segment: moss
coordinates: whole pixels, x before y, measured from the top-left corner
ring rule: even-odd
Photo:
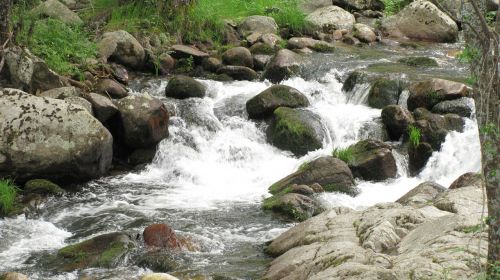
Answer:
[[[42,179],[36,179],[28,181],[25,185],[24,192],[27,193],[47,194],[51,194],[58,195],[64,193],[64,190],[59,186],[50,181]]]
[[[317,52],[325,53],[329,53],[334,52],[335,48],[332,46],[328,44],[322,43],[318,43],[313,46],[310,48]]]
[[[405,64],[412,67],[437,67],[438,63],[434,59],[426,57],[408,57],[397,60],[400,63]]]
[[[126,251],[126,248],[124,248],[124,244],[120,242],[113,242],[108,249],[101,253],[96,263],[100,267],[111,267],[116,260]]]
[[[274,48],[271,46],[267,44],[263,43],[257,43],[250,48],[251,53],[254,54],[272,55],[276,52]]]
[[[290,133],[295,136],[300,137],[306,134],[310,134],[312,133],[308,127],[304,125],[300,119],[292,113],[291,109],[281,107],[275,110],[274,113],[276,117],[277,121],[276,127],[278,131],[286,131]]]

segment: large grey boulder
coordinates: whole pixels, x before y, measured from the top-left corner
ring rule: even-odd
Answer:
[[[18,90],[6,89],[0,91],[0,129],[4,135],[0,138],[0,177],[13,177],[21,181],[33,178],[44,178],[59,182],[85,181],[105,174],[111,164],[113,151],[112,146],[113,138],[106,128],[83,108],[61,100],[37,97]]]
[[[461,0],[431,0],[431,2],[437,6],[440,10],[448,12],[454,19],[461,20],[462,10],[462,5],[463,5]]]
[[[410,94],[407,101],[408,109],[411,111],[421,107],[431,110],[435,105],[443,101],[459,99],[460,98],[469,96],[471,94],[471,90],[469,87],[462,83],[441,79],[435,78],[425,80],[413,83],[409,87]]]
[[[361,11],[366,10],[379,11],[383,11],[385,7],[384,1],[380,0],[333,0],[333,4],[341,7],[348,10]]]
[[[104,33],[103,37],[98,44],[99,55],[106,61],[108,60],[116,62],[128,67],[139,70],[143,67],[146,56],[145,50],[137,40],[137,39],[127,32],[122,30]]]
[[[38,5],[33,11],[34,13],[56,19],[67,24],[79,25],[84,23],[81,19],[76,13],[72,11],[64,4],[57,0],[46,0]]]
[[[470,172],[471,173],[466,173],[462,175],[453,182],[452,183],[449,187],[450,191],[452,189],[456,189],[469,186],[477,186],[475,187],[480,188],[484,187],[485,182],[483,177],[480,173],[476,173]]]
[[[238,27],[239,33],[246,37],[249,34],[256,32],[263,34],[270,33],[276,33],[278,30],[278,26],[275,21],[272,17],[253,15],[255,16],[250,16],[244,19],[242,23]]]
[[[329,31],[333,30],[344,29],[351,30],[356,21],[354,16],[350,13],[340,7],[331,5],[326,7],[320,8],[310,14],[306,18],[306,22],[312,26],[315,29],[319,31]]]
[[[250,118],[263,118],[271,116],[277,107],[283,107],[296,108],[309,106],[309,101],[305,95],[296,89],[285,85],[273,85],[267,89],[247,101],[246,108]]]
[[[463,97],[455,100],[449,100],[443,101],[437,104],[432,108],[432,112],[440,114],[456,114],[460,116],[470,118],[474,110],[474,102],[472,98]]]
[[[223,61],[224,64],[238,66],[243,66],[251,68],[253,68],[253,59],[252,54],[247,48],[243,47],[237,47],[228,50],[224,53],[222,57]]]
[[[282,50],[278,51],[268,64],[265,69],[263,76],[267,79],[274,83],[278,83],[290,77],[299,73],[301,65],[303,64],[302,57],[299,55],[287,49]]]
[[[248,67],[242,66],[227,65],[221,67],[217,70],[217,74],[224,74],[236,80],[245,80],[250,81],[254,80],[258,78],[258,74],[252,69]]]
[[[439,42],[456,42],[458,38],[458,26],[450,17],[436,7],[435,5],[428,1],[418,0],[407,6],[396,15],[389,17],[382,22],[382,29],[387,35],[397,37],[407,37],[411,39]]]
[[[304,0],[299,2],[299,9],[306,14],[309,14],[320,8],[321,8],[332,5],[332,1],[330,0]]]

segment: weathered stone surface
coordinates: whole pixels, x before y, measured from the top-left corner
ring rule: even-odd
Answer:
[[[480,220],[481,215],[483,211],[483,201],[484,202],[482,190],[476,186],[472,185],[473,186],[466,186],[461,188],[449,190],[449,191],[439,194],[434,200],[434,206],[441,210],[459,214],[465,216],[474,217]],[[484,209],[486,211],[488,209]]]
[[[278,83],[285,79],[297,74],[299,71],[302,64],[302,57],[299,55],[289,50],[284,49],[279,51],[271,60],[267,66],[264,73],[264,78],[268,79],[274,83]]]
[[[61,88],[56,88],[45,91],[37,95],[40,97],[45,97],[50,98],[59,99],[63,100],[70,97],[77,97],[81,96],[80,91],[80,90],[75,87],[59,87]]]
[[[446,188],[436,183],[432,182],[424,182],[416,187],[396,201],[397,202],[403,205],[408,206],[420,207],[425,206],[432,202],[437,195],[447,190]]]
[[[370,107],[381,109],[389,105],[393,105],[398,104],[399,99],[401,94],[403,90],[404,83],[399,80],[393,80],[385,78],[378,78],[373,84],[370,90],[368,98],[368,103]]]
[[[415,121],[412,114],[405,108],[398,105],[389,105],[383,109],[381,114],[383,122],[387,129],[390,139],[395,141],[399,140],[402,136],[406,136],[409,126],[413,124]]]
[[[92,104],[84,98],[76,96],[71,96],[73,97],[68,97],[63,100],[66,101],[66,102],[74,105],[80,106],[89,112],[92,116],[94,115],[93,113]]]
[[[270,33],[277,33],[278,29],[278,26],[275,21],[272,17],[262,16],[254,15],[256,16],[250,16],[244,19],[244,21],[238,26],[238,30],[240,34],[244,35],[250,34],[256,32],[263,34]]]
[[[392,154],[392,147],[389,145],[377,140],[363,140],[348,148],[352,153],[352,158],[349,160],[348,164],[355,176],[363,178],[365,180],[381,181],[390,178],[394,178],[397,174],[397,168],[395,160]]]
[[[364,24],[359,23],[355,23],[353,27],[353,36],[357,38],[362,42],[367,43],[371,43],[376,41],[377,37],[375,33],[372,29],[372,28]]]
[[[254,80],[258,78],[258,74],[252,69],[248,67],[242,66],[233,66],[229,65],[231,66],[224,66],[220,67],[217,71],[217,74],[224,74],[236,80],[245,80],[250,81]]]
[[[294,193],[286,193],[284,194],[276,195],[266,199],[263,203],[263,209],[272,211],[288,217],[294,220],[299,221],[303,221],[321,212],[321,209],[319,205],[314,199],[302,194]]]
[[[123,128],[119,135],[127,146],[131,148],[150,148],[155,147],[158,143],[169,135],[168,129],[169,115],[167,110],[162,101],[147,94],[140,95],[132,95],[126,98],[121,99],[115,103],[121,115],[121,124]]]
[[[74,12],[69,9],[66,5],[57,0],[46,0],[38,5],[33,11],[34,13],[38,14],[59,20],[64,23],[68,24],[79,25],[84,23],[79,16]]]
[[[440,114],[456,114],[460,116],[470,118],[474,110],[474,102],[472,98],[463,97],[455,100],[451,100],[443,101],[439,103],[432,107],[432,112]]]
[[[273,57],[270,55],[260,54],[256,54],[253,56],[254,62],[254,68],[259,71],[263,71]]]
[[[248,68],[253,68],[253,59],[252,54],[247,48],[241,47],[238,47],[227,50],[222,56],[223,60],[223,63],[228,65],[241,66],[250,67]]]
[[[430,143],[424,142],[420,142],[417,146],[409,145],[408,151],[409,155],[409,162],[410,174],[414,176],[418,174],[426,165],[433,152],[433,148]]]
[[[113,98],[120,99],[118,98],[123,98],[128,96],[128,91],[124,86],[117,82],[111,79],[102,79],[98,81],[99,82],[95,85],[95,89],[97,93]]]
[[[469,96],[471,91],[465,84],[441,79],[435,78],[413,83],[409,87],[410,95],[407,100],[408,108],[411,112],[417,108],[422,107],[430,110],[437,104],[443,101],[457,99]]]
[[[267,89],[247,101],[246,108],[250,118],[263,118],[271,116],[277,107],[283,107],[296,108],[309,106],[309,102],[306,96],[299,91],[291,87],[284,85],[274,85]]]
[[[89,93],[83,96],[91,103],[94,115],[97,119],[103,123],[107,122],[113,116],[118,113],[118,109],[111,99],[105,96],[99,94],[93,93]]]
[[[472,173],[466,173],[462,175],[453,182],[452,183],[449,187],[450,190],[455,189],[456,189],[468,186],[475,186],[479,188],[483,187],[484,185],[484,180],[483,176],[479,173],[474,173],[470,172]]]
[[[332,5],[332,1],[330,0],[304,0],[299,3],[299,9],[305,13],[305,14],[309,14],[320,8],[326,7]]]
[[[420,142],[426,142],[430,144],[434,150],[440,150],[441,145],[445,140],[447,134],[451,131],[463,131],[463,127],[465,123],[464,120],[457,115],[452,114],[448,114],[444,116],[436,114],[434,114],[423,108],[419,108],[414,111],[414,116],[416,121],[413,126],[419,131],[420,137]]]
[[[202,66],[204,70],[212,72],[216,72],[221,66],[222,68],[222,63],[218,58],[212,57],[207,57],[209,58],[204,58],[202,61]]]
[[[344,29],[351,30],[355,22],[355,18],[352,14],[337,6],[329,6],[317,9],[306,17],[306,21],[314,28],[320,31],[329,31],[339,29]]]
[[[210,55],[197,49],[193,47],[185,45],[174,45],[171,47],[174,52],[172,55],[174,58],[184,58],[192,56],[193,57],[198,58],[202,58],[207,57]]]
[[[205,97],[206,91],[206,87],[200,82],[192,78],[187,76],[178,75],[171,78],[166,87],[165,92],[166,96],[178,99],[195,98],[201,98]]]
[[[109,60],[114,61],[128,67],[139,70],[142,68],[146,58],[146,54],[144,49],[134,36],[123,30],[104,33],[102,40],[98,44],[98,48],[100,55],[105,61]]]
[[[413,39],[440,42],[455,42],[458,38],[458,25],[447,15],[430,2],[422,0],[416,0],[406,7],[396,15],[389,17],[382,22],[382,30],[388,35],[396,37],[407,37]]]
[[[0,177],[14,177],[20,181],[35,178],[43,178],[55,181],[83,181],[104,175],[111,165],[112,155],[112,136],[105,127],[82,107],[73,105],[61,100],[37,97],[17,90],[5,89],[0,91],[0,129],[4,137],[0,137],[0,159]]]

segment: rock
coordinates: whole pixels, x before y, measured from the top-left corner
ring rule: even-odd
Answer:
[[[369,78],[367,74],[363,72],[359,71],[354,71],[350,73],[349,74],[343,84],[342,91],[345,92],[352,92],[354,88],[358,85],[360,85],[369,82]]]
[[[436,183],[432,182],[425,182],[420,184],[416,187],[397,200],[396,202],[406,206],[411,206],[418,207],[427,206],[431,202],[432,202],[437,195],[447,190],[446,188]]]
[[[306,185],[299,185],[295,184],[289,187],[291,192],[289,193],[302,194],[300,195],[311,196],[313,195],[317,192],[310,187]]]
[[[312,48],[316,45],[321,43],[328,44],[328,43],[310,38],[306,37],[293,37],[288,40],[287,44],[287,48],[291,49],[295,49]]]
[[[378,78],[373,84],[370,90],[368,97],[368,102],[369,106],[374,108],[381,109],[389,105],[397,105],[404,86],[403,82],[399,80],[392,80],[385,78]]]
[[[355,18],[352,14],[337,6],[330,5],[326,7],[320,8],[309,14],[305,19],[307,23],[311,25],[311,27],[319,31],[329,31],[339,29],[344,29],[351,30],[355,22]]]
[[[147,246],[155,247],[166,248],[173,250],[177,250],[181,249],[182,245],[179,239],[171,227],[165,224],[154,224],[145,228],[143,232],[144,241]]]
[[[250,81],[254,80],[258,78],[258,74],[255,71],[250,68],[242,66],[222,66],[217,72],[217,74],[225,74],[234,79],[235,80],[245,80]]]
[[[398,60],[399,63],[401,63],[414,67],[435,67],[439,66],[435,59],[427,57],[406,57]]]
[[[417,146],[409,145],[409,167],[411,175],[415,175],[419,173],[423,169],[427,163],[429,158],[431,157],[434,150],[430,144],[426,142],[420,142]]]
[[[275,48],[268,44],[262,42],[258,42],[250,47],[250,49],[249,49],[252,54],[257,54],[272,55],[276,53],[276,52]]]
[[[301,56],[289,50],[284,49],[279,51],[271,60],[267,66],[264,72],[264,77],[274,83],[278,83],[285,79],[290,77],[298,73],[302,64],[302,60]]]
[[[232,46],[237,46],[241,45],[240,37],[239,33],[235,30],[235,27],[231,24],[227,22],[224,25],[224,29],[223,33],[224,37],[224,44]]]
[[[201,83],[192,78],[187,76],[178,75],[172,77],[168,83],[165,92],[166,96],[178,99],[195,98],[201,98],[205,97],[206,93],[206,87]]]
[[[355,37],[352,36],[348,34],[349,35],[344,35],[342,39],[342,42],[346,44],[355,46],[359,46],[361,45],[361,41]]]
[[[286,216],[297,221],[303,221],[321,212],[321,209],[317,202],[314,201],[314,199],[304,195],[296,193],[287,193],[285,194],[273,196],[264,200],[263,205],[263,209],[272,211]]]
[[[39,91],[43,91],[63,87],[68,85],[67,79],[64,78],[48,68],[47,64],[42,60],[32,54],[27,50],[19,47],[11,47],[4,50],[5,65],[8,70],[8,75],[12,84],[17,88],[30,93],[35,93]]]
[[[259,71],[264,70],[265,68],[268,64],[272,57],[271,55],[265,55],[257,54],[253,56],[254,62],[254,68]]]
[[[128,159],[128,163],[133,166],[137,166],[143,164],[151,163],[153,160],[156,154],[156,149],[137,149],[132,152]]]
[[[363,140],[348,148],[351,152],[352,156],[348,163],[349,166],[355,176],[363,178],[365,180],[378,181],[382,181],[387,179],[396,177],[397,173],[397,168],[394,156],[392,154],[392,147],[389,145],[377,140]]]
[[[174,45],[171,47],[173,51],[172,56],[177,59],[182,58],[186,58],[190,57],[199,58],[209,57],[209,54],[208,54],[197,49],[189,46],[183,45]]]
[[[445,11],[450,14],[453,18],[457,19],[460,21],[462,17],[462,13],[461,8],[462,10],[462,4],[461,0],[430,0],[430,2],[431,2],[437,6],[440,10]],[[496,8],[495,11],[497,10]]]
[[[96,92],[102,95],[118,99],[123,98],[128,96],[128,92],[126,88],[122,85],[115,81],[110,79],[102,79],[100,80],[99,80],[95,87]]]
[[[270,193],[277,194],[284,191],[286,188],[295,184],[302,185],[310,185],[319,190],[314,184],[319,184],[325,191],[332,192],[342,192],[354,196],[358,194],[359,190],[354,185],[354,181],[352,173],[347,164],[340,160],[330,156],[326,156],[314,160],[308,163],[297,171],[275,183],[269,188]]]
[[[348,10],[353,11],[361,11],[366,10],[379,11],[383,11],[385,7],[384,1],[380,0],[333,0],[333,4]]]
[[[159,58],[159,69],[161,74],[166,75],[172,73],[175,67],[175,59],[167,53],[162,53]]]
[[[265,33],[267,34],[263,34],[260,39],[263,43],[270,46],[274,48],[275,47],[282,41],[282,38],[280,36],[273,33]]]
[[[487,0],[486,5],[488,11],[497,11],[498,9],[499,4],[499,0]]]
[[[389,105],[383,109],[381,114],[383,122],[387,129],[389,136],[391,140],[395,141],[399,140],[402,136],[406,136],[409,126],[413,124],[415,121],[412,114],[405,108],[398,105]]]
[[[248,43],[248,44],[253,45],[259,41],[261,39],[262,35],[260,32],[254,32],[247,36],[246,39]]]
[[[69,86],[71,87],[63,87],[51,89],[38,94],[39,97],[45,97],[50,98],[59,99],[63,100],[70,97],[77,97],[81,96],[80,90],[75,87]]]
[[[484,200],[481,188],[477,188],[477,186],[468,186],[460,188],[449,190],[438,195],[434,200],[434,206],[441,210],[459,214],[466,216],[474,220],[479,223],[481,221],[481,217],[483,213],[483,205]]]
[[[0,128],[4,137],[0,138],[0,159],[0,177],[15,177],[19,182],[35,178],[44,178],[58,182],[84,181],[104,175],[110,166],[112,158],[112,136],[102,124],[81,107],[73,105],[61,100],[33,96],[18,90],[6,89],[0,91]]]
[[[332,5],[332,1],[330,0],[307,0],[305,1],[301,1],[299,4],[299,9],[306,14],[309,14],[320,8],[326,7]]]
[[[67,6],[57,0],[46,0],[38,5],[38,6],[32,10],[35,14],[39,14],[45,16],[56,19],[64,23],[72,25],[80,25],[84,23],[79,16],[74,12],[70,10]]]
[[[484,180],[483,176],[479,173],[475,173],[469,172],[471,173],[466,173],[462,175],[453,182],[449,187],[450,190],[457,189],[465,187],[474,186],[478,188],[482,188],[484,185]]]
[[[26,275],[14,272],[7,272],[0,276],[0,279],[3,280],[29,280],[28,276],[26,276]]]
[[[223,60],[223,63],[228,65],[241,66],[250,67],[248,68],[253,68],[253,59],[252,54],[247,48],[241,47],[238,47],[227,50],[222,56]]]
[[[253,15],[255,16],[250,16],[244,19],[242,23],[238,27],[238,32],[244,36],[251,33],[258,32],[262,34],[271,33],[277,33],[278,29],[278,26],[275,21],[272,17]]]
[[[92,104],[88,101],[85,99],[81,97],[74,96],[72,97],[68,97],[63,100],[66,101],[66,102],[74,105],[80,106],[89,112],[92,116],[94,115],[93,113]]]
[[[367,43],[371,43],[377,41],[377,37],[374,31],[368,26],[364,24],[359,23],[355,23],[353,27],[353,36],[360,40],[362,42]]]
[[[280,107],[273,112],[274,117],[267,131],[268,137],[268,141],[278,148],[290,151],[297,156],[301,156],[306,154],[309,152],[322,148],[326,133],[324,129],[320,118],[316,115],[308,111],[283,107]]]
[[[414,127],[419,130],[420,136],[420,141],[426,142],[430,144],[434,150],[440,150],[440,146],[444,141],[448,132],[453,131],[462,131],[465,123],[463,119],[456,115],[450,114],[443,116],[436,114],[434,114],[423,108],[415,109],[414,116],[416,121]]]
[[[115,103],[121,115],[121,126],[124,128],[120,132],[119,136],[129,148],[154,148],[158,143],[169,135],[168,129],[169,117],[168,111],[162,101],[147,94],[141,95],[132,95],[126,98],[121,99]]]
[[[151,273],[153,274],[148,274],[142,277],[141,280],[179,280],[179,279],[175,277],[165,273]]]
[[[411,39],[439,42],[456,42],[458,38],[458,25],[447,15],[430,2],[422,0],[418,0],[411,3],[402,10],[396,15],[386,18],[382,23],[382,29],[388,36],[399,37],[405,36]]]
[[[202,61],[202,66],[204,70],[216,73],[217,71],[221,66],[222,68],[222,62],[217,58],[211,57],[207,57],[209,58],[204,58]]]
[[[153,271],[160,272],[167,272],[174,271],[179,268],[180,265],[175,259],[169,251],[165,250],[150,250],[138,258],[137,265],[141,267],[147,268]]]
[[[129,76],[128,72],[126,68],[120,64],[114,63],[109,63],[110,69],[114,78],[119,82],[126,85],[129,81]]]
[[[250,118],[258,119],[271,116],[278,107],[284,107],[295,108],[306,107],[310,104],[306,96],[299,91],[291,87],[283,85],[273,85],[267,89],[247,101],[246,108]]]
[[[407,101],[408,109],[412,111],[420,107],[430,110],[437,104],[443,101],[458,99],[470,95],[470,88],[464,84],[456,82],[434,78],[411,84],[409,88],[410,94]]]
[[[108,60],[116,62],[133,69],[140,70],[143,66],[146,58],[146,54],[144,49],[134,36],[123,30],[104,33],[103,37],[98,44],[99,55],[106,61]]]
[[[114,103],[107,97],[94,93],[89,93],[83,96],[90,102],[95,116],[101,123],[105,123],[112,117],[118,113],[118,109]]]
[[[32,179],[34,180],[30,180],[25,184],[24,189],[24,193],[29,194],[53,195],[59,195],[63,193],[64,193],[64,191],[61,187],[54,183],[48,180],[42,179]]]
[[[439,102],[439,103],[432,107],[432,112],[439,114],[456,114],[462,117],[470,118],[474,110],[474,100],[471,98],[463,97],[458,99]]]
[[[125,257],[126,253],[135,246],[134,242],[126,235],[122,233],[115,232],[97,236],[91,239],[72,245],[67,246],[59,250],[53,264],[61,271],[70,271],[92,267],[96,267],[111,268],[117,266],[121,260]]]

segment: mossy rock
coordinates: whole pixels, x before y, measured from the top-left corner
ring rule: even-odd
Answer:
[[[137,262],[138,266],[150,269],[156,272],[168,272],[178,270],[180,266],[179,262],[172,256],[171,252],[164,250],[160,250],[158,251],[154,251],[148,252],[143,255],[139,257]]]
[[[42,179],[35,179],[29,181],[25,184],[24,191],[25,194],[31,194],[52,195],[60,195],[64,193],[65,192],[61,187],[54,183],[48,180]]]
[[[283,107],[296,108],[309,106],[309,102],[306,96],[296,89],[285,85],[274,85],[247,101],[246,108],[250,118],[263,118],[271,116],[276,108]]]
[[[268,139],[272,144],[281,149],[290,151],[297,156],[302,156],[310,152],[321,148],[325,137],[325,131],[322,126],[320,118],[316,115],[308,111],[283,107],[279,107],[273,112],[274,117],[268,130]]]
[[[77,244],[67,246],[59,250],[52,263],[60,271],[70,271],[92,267],[98,267],[111,268],[116,266],[129,250],[135,247],[134,242],[126,235],[122,233],[108,233],[110,234],[101,235]]]
[[[192,78],[187,76],[178,75],[171,78],[166,87],[165,92],[166,96],[178,99],[195,98],[203,98],[206,93],[206,87],[201,83]]]
[[[412,67],[436,67],[439,65],[438,64],[435,59],[427,57],[406,57],[398,60],[399,63],[405,64]]]
[[[393,105],[398,104],[399,99],[401,94],[403,90],[403,82],[399,80],[395,80],[384,78],[378,78],[373,84],[370,90],[368,98],[368,102],[369,106],[373,108],[382,109],[389,105]]]
[[[335,51],[335,47],[329,44],[325,43],[318,43],[310,47],[313,50],[317,52],[324,53],[331,53]]]
[[[262,207],[265,210],[269,210],[274,212],[285,216],[296,221],[303,221],[315,215],[319,214],[322,210],[318,203],[314,199],[304,195],[295,193],[288,193],[286,189],[281,193],[273,196],[264,200]]]
[[[349,147],[352,153],[351,159],[348,164],[354,175],[365,180],[376,181],[382,181],[387,179],[396,177],[397,173],[397,168],[395,159],[392,153],[392,146],[378,140],[366,139],[368,140],[363,140]]]
[[[252,54],[261,54],[272,55],[277,52],[276,51],[275,48],[274,48],[268,44],[259,42],[253,45],[249,49]]]

